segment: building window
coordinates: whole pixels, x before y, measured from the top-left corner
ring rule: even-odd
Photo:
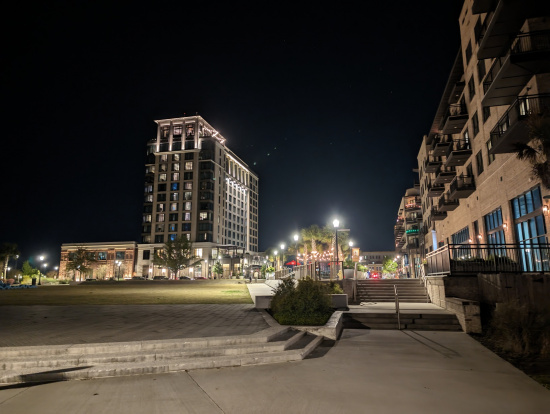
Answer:
[[[191,230],[191,223],[182,223],[182,231],[185,232],[190,232]]]
[[[159,182],[162,182],[167,181],[167,175],[166,173],[162,173],[160,174],[159,175]]]
[[[475,88],[474,75],[472,75],[468,83],[469,97],[470,101],[472,100],[475,95]]]
[[[145,260],[150,260],[150,250],[143,250],[142,255],[142,259]]]
[[[143,216],[143,221],[144,223],[148,223],[152,222],[152,216],[151,214],[147,214]]]
[[[160,156],[159,162],[164,163],[166,163],[168,160],[168,155],[166,154],[164,154]]]
[[[169,216],[169,221],[178,221],[178,213],[170,213]]]
[[[495,155],[490,152],[490,151],[492,148],[492,142],[490,138],[486,143],[486,145],[488,156],[488,165],[490,165],[495,159]]]
[[[178,191],[179,189],[179,183],[177,182],[173,182],[170,187],[170,190],[173,191]]]
[[[192,190],[192,182],[185,182],[184,185],[184,189],[187,190]]]
[[[162,164],[160,165],[159,166],[159,172],[166,172],[167,170],[167,166],[166,164]]]
[[[103,260],[107,260],[107,253],[105,252],[98,252],[97,256],[99,261],[100,260],[103,261]]]
[[[472,51],[471,42],[469,42],[465,51],[465,58],[466,64],[467,66],[470,60],[472,55]]]
[[[189,211],[191,210],[192,203],[188,201],[184,203],[184,210]]]
[[[176,241],[177,237],[177,234],[169,234],[169,240],[172,241]]]
[[[199,215],[199,220],[208,220],[208,213],[206,212],[200,212]]]
[[[193,162],[189,161],[187,162],[185,162],[184,167],[185,170],[188,171],[192,171],[193,169]]]
[[[174,125],[174,129],[173,134],[175,136],[181,136],[183,132],[183,126],[181,125]]]
[[[157,201],[166,201],[166,194],[162,193],[163,194],[157,194]]]
[[[177,154],[173,154],[172,157],[172,161],[180,161],[180,155],[178,152]]]
[[[191,200],[192,198],[192,192],[187,192],[187,191],[183,193],[184,195],[184,199],[187,200]]]
[[[195,249],[195,256],[199,258],[202,258],[202,254],[203,252],[202,248],[197,248],[199,249]]]
[[[176,223],[170,223],[169,226],[169,231],[172,232],[176,232],[177,230],[178,224]]]
[[[479,60],[477,65],[478,79],[480,83],[484,78],[486,74],[485,64],[485,60]]]
[[[185,213],[183,213],[183,218],[184,216],[183,220],[186,221],[190,221],[191,219],[191,213],[187,212]]]
[[[178,211],[178,203],[171,203],[170,206],[170,211]]]
[[[545,224],[542,212],[542,201],[540,191],[540,186],[533,189],[512,200],[512,205],[513,215],[515,222],[517,243],[520,245],[520,260],[524,271],[548,271],[550,268],[547,255],[538,248],[538,244],[547,244]]]
[[[502,226],[503,224],[501,208],[499,208],[488,214],[484,216],[485,230],[487,235],[486,239],[488,244],[499,245],[505,244],[505,240],[504,231]],[[505,255],[505,251],[498,251],[491,254],[497,254],[500,256]]]
[[[156,217],[156,222],[163,222],[165,221],[165,217],[164,213],[160,213],[162,214],[157,214]]]
[[[193,172],[185,172],[184,175],[184,180],[192,180],[193,178]]]
[[[491,116],[491,107],[489,106],[484,106],[483,109],[483,123],[487,122],[487,121]]]
[[[164,224],[156,224],[155,228],[155,232],[158,233],[164,232]]]
[[[478,177],[484,170],[482,154],[482,151],[480,150],[476,155],[476,161]]]
[[[165,204],[163,203],[161,203],[157,205],[157,212],[164,212],[165,210]]]
[[[164,243],[164,235],[155,235],[155,243]]]
[[[179,173],[172,173],[171,178],[172,181],[179,181],[180,175]]]
[[[473,130],[473,134],[474,138],[476,137],[479,132],[479,123],[478,118],[477,111],[476,111],[473,116],[472,119]]]
[[[157,189],[159,192],[162,191],[166,191],[166,184],[158,184]]]
[[[170,201],[178,201],[179,199],[179,193],[175,192],[174,193],[170,193]]]
[[[172,166],[172,171],[180,171],[180,163],[173,163]]]

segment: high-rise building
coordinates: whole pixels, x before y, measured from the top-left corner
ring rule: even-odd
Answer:
[[[258,252],[258,177],[244,162],[227,147],[225,138],[200,116],[185,117],[157,120],[157,136],[148,142],[145,172],[144,205],[141,242],[147,244],[161,244],[184,235],[193,243],[195,254],[206,262],[218,259],[222,252],[233,256],[236,251],[242,254]],[[228,269],[233,272],[238,270]]]
[[[424,255],[444,246],[460,245],[451,257],[467,260],[472,256],[484,258],[479,263],[495,263],[495,256],[507,257],[506,263],[515,263],[524,271],[550,270],[550,264],[541,252],[528,246],[547,244],[549,220],[548,212],[550,193],[529,161],[517,157],[518,148],[527,144],[540,151],[536,125],[550,125],[550,23],[548,3],[536,0],[516,1],[465,0],[459,19],[461,47],[455,61],[430,131],[424,138],[418,156],[418,165],[423,221],[421,228],[420,246]],[[549,165],[545,155],[541,152],[538,161]],[[507,250],[509,243],[518,246],[515,250]],[[502,246],[500,251],[493,246]]]

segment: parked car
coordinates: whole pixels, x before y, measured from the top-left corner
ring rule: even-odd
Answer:
[[[180,275],[179,280],[192,280],[190,277],[186,276],[181,276]]]
[[[169,278],[165,276],[155,276],[154,275],[153,280],[169,280]]]
[[[146,280],[145,277],[139,276],[135,276],[130,279],[132,280]]]
[[[195,277],[195,280],[205,280],[206,278],[207,277],[197,276],[199,277]]]

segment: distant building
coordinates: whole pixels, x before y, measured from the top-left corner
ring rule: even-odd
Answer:
[[[376,273],[382,276],[383,268],[383,264],[386,258],[394,259],[397,257],[397,253],[394,251],[365,251],[361,253],[359,264],[366,266],[371,274]]]
[[[419,269],[422,263],[420,248],[420,225],[422,221],[422,209],[419,188],[413,187],[406,190],[405,196],[402,199],[398,211],[396,223],[394,227],[394,231],[396,250],[396,255],[400,256],[399,261],[399,271],[403,277],[412,278],[419,277]]]
[[[147,153],[141,233],[141,243],[133,245],[132,267],[125,264],[125,277],[133,275],[149,277],[162,274],[167,271],[153,265],[155,250],[162,248],[167,241],[183,236],[192,242],[194,255],[201,259],[200,265],[188,270],[189,275],[210,277],[212,265],[218,260],[222,263],[225,276],[235,275],[248,271],[251,266],[257,266],[263,262],[258,251],[258,209],[259,183],[257,175],[235,154],[225,145],[226,139],[199,115],[195,116],[157,120],[157,135],[147,143]],[[97,250],[97,254],[110,251],[111,247],[120,243],[84,243],[86,249]],[[70,258],[67,248],[75,245],[63,245],[60,272]],[[111,275],[115,269],[110,259],[105,259],[106,274]]]

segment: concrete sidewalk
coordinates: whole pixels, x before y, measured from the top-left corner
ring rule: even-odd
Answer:
[[[310,359],[298,362],[257,366],[194,371],[171,374],[151,375],[53,383],[31,386],[14,386],[0,387],[0,411],[12,414],[87,413],[141,413],[160,412],[164,414],[181,413],[369,413],[424,414],[429,413],[462,414],[466,412],[473,414],[531,414],[547,412],[550,405],[550,392],[482,346],[464,333],[360,330],[346,330],[335,346],[317,349]]]

